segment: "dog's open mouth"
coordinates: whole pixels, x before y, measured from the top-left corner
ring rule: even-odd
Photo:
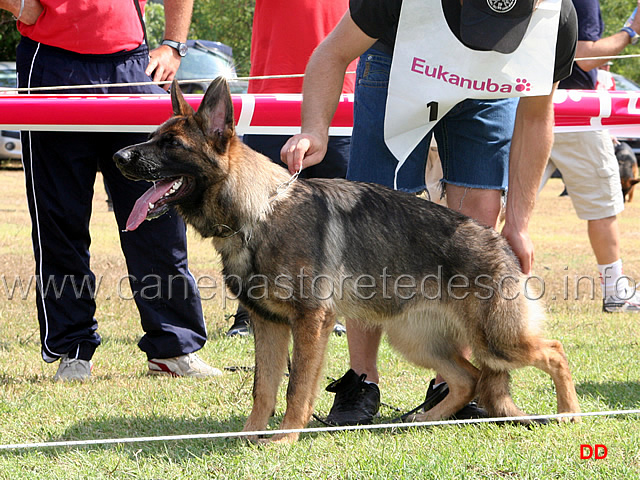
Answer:
[[[183,197],[191,191],[193,187],[193,180],[187,177],[175,177],[173,178],[166,178],[158,181],[137,200],[129,216],[126,226],[126,231],[132,231],[138,228],[144,220],[150,220],[158,217],[168,211],[169,205]]]

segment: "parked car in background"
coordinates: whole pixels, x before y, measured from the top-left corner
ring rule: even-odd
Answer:
[[[12,131],[2,130],[0,133],[0,161],[9,160],[19,160],[21,157],[21,150],[20,135],[18,131]],[[8,88],[15,88],[17,84],[16,66],[15,62],[0,62],[0,95],[14,93]]]
[[[221,75],[228,79],[231,93],[247,93],[248,81],[236,80],[237,76],[234,64],[232,48],[223,43],[206,40],[187,40],[188,54],[182,59],[180,67],[176,75],[183,93],[204,93],[212,80]]]
[[[7,93],[12,93],[6,90],[2,87],[14,88],[17,86],[17,82],[16,63],[12,62],[0,61],[0,94]]]
[[[615,81],[615,90],[629,91],[640,90],[640,86],[631,80],[619,74],[611,72],[611,74]]]
[[[21,150],[20,133],[17,131],[12,131],[2,130],[0,133],[0,160],[21,160]]]

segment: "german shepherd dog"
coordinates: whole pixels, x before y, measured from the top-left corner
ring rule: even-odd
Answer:
[[[624,201],[631,202],[633,198],[634,188],[636,184],[640,181],[638,178],[638,168],[636,156],[630,145],[624,142],[622,142],[615,146],[615,154],[618,161],[622,192]]]
[[[125,177],[156,183],[134,206],[127,228],[133,230],[145,219],[156,217],[173,205],[189,224],[211,241],[221,256],[226,287],[249,309],[253,323],[255,344],[255,373],[253,389],[253,407],[242,431],[263,431],[275,409],[277,391],[287,365],[291,336],[293,340],[286,410],[280,427],[287,430],[304,428],[310,419],[321,376],[326,348],[337,315],[360,319],[363,324],[383,327],[391,344],[411,362],[440,372],[449,384],[450,394],[430,411],[414,415],[411,420],[428,421],[448,418],[475,398],[495,417],[523,417],[509,393],[509,370],[532,365],[548,373],[556,384],[558,413],[579,413],[578,399],[561,343],[543,338],[539,334],[543,313],[539,302],[528,299],[518,262],[502,235],[460,214],[412,195],[372,184],[335,179],[293,180],[286,170],[243,144],[235,133],[233,105],[226,81],[220,78],[209,86],[196,113],[186,101],[175,82],[170,90],[174,116],[158,128],[147,142],[119,150],[114,158]],[[299,433],[282,433],[263,441],[295,442]],[[469,345],[474,353],[474,365],[464,358],[461,352]]]

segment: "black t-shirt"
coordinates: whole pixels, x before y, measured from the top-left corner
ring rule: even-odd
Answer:
[[[351,17],[358,27],[367,35],[378,40],[373,47],[389,53],[393,52],[402,2],[402,0],[350,0],[350,11]],[[554,76],[555,83],[569,76],[571,72],[577,41],[577,23],[576,14],[571,0],[562,0],[556,49]],[[460,0],[442,0],[445,16],[453,34],[460,38],[459,20],[460,16]]]

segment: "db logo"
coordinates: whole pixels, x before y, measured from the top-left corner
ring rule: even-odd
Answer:
[[[608,451],[606,446],[601,444],[596,444],[592,446],[587,444],[580,444],[580,459],[589,459],[593,458],[596,460],[600,459],[604,459],[607,457]]]

